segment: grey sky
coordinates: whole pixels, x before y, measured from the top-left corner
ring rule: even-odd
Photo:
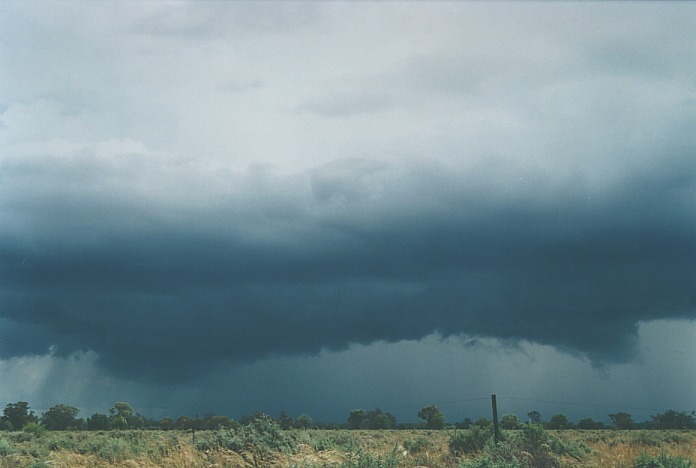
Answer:
[[[107,408],[110,398],[131,401],[154,414],[212,410],[231,414],[285,408],[335,419],[357,406],[397,407],[455,400],[448,361],[475,373],[487,361],[491,370],[473,379],[473,398],[510,388],[515,397],[611,404],[622,400],[635,407],[696,407],[683,372],[693,368],[693,330],[696,313],[696,137],[696,45],[694,4],[482,3],[45,3],[8,2],[0,6],[0,217],[0,363],[8,402],[31,396],[48,406],[68,395],[80,395],[77,407]],[[19,377],[30,375],[38,382],[55,371],[73,377],[63,388],[26,386]],[[660,329],[669,332],[675,356],[660,350]],[[95,383],[104,390],[99,402],[86,393]],[[659,370],[666,379],[635,380]],[[629,400],[621,381],[632,382]],[[456,385],[472,381],[457,374]]]

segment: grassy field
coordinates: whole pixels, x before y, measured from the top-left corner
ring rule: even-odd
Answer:
[[[166,431],[47,432],[39,435],[23,432],[0,433],[0,467],[102,467],[107,466],[130,467],[164,466],[179,467],[339,467],[343,468],[396,467],[520,467],[528,466],[555,467],[690,467],[696,460],[696,431],[578,431],[543,431],[526,434],[522,431],[503,431],[504,440],[495,447],[491,440],[483,441],[483,447],[466,444],[476,440],[476,431],[426,430],[393,431],[303,430],[281,431],[274,427],[253,427],[234,431],[204,431],[195,433],[195,444],[192,432]]]

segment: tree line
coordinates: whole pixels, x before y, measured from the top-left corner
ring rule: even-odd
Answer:
[[[134,411],[128,402],[117,402],[105,413],[95,413],[86,419],[78,418],[79,409],[65,404],[57,404],[39,416],[32,411],[26,401],[6,404],[0,419],[0,430],[10,431],[29,430],[89,430],[94,431],[132,429],[171,430],[195,430],[234,429],[251,423],[260,417],[270,418],[261,412],[246,416],[237,421],[227,416],[206,413],[201,417],[180,416],[175,419],[168,417],[157,420],[147,418]],[[361,429],[365,430],[390,429],[442,429],[447,427],[467,429],[473,426],[484,428],[494,424],[488,418],[482,417],[475,421],[467,418],[460,422],[447,423],[443,414],[436,405],[431,404],[422,407],[417,414],[419,423],[398,423],[395,416],[378,408],[371,410],[357,409],[350,411],[345,423],[331,424],[316,422],[307,414],[302,414],[294,419],[282,410],[278,418],[272,418],[281,429]],[[610,426],[587,417],[576,423],[571,422],[564,413],[556,413],[546,422],[537,410],[527,413],[528,420],[524,423],[516,414],[504,414],[500,421],[502,429],[512,430],[521,429],[530,423],[539,424],[548,429],[562,430],[571,429],[696,429],[696,410],[689,413],[671,410],[651,416],[649,421],[636,423],[630,413],[620,412],[609,414]]]

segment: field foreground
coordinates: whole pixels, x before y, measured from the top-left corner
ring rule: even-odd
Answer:
[[[223,430],[198,432],[168,431],[49,432],[41,434],[14,432],[0,434],[0,467],[149,467],[160,466],[183,467],[335,467],[339,468],[364,467],[591,467],[691,467],[696,461],[696,431],[621,431],[609,430],[587,431],[543,431],[532,434],[525,431],[503,431],[504,440],[496,448],[490,439],[482,441],[483,446],[470,445],[482,431],[373,430],[369,431],[319,430],[264,431],[260,430]]]

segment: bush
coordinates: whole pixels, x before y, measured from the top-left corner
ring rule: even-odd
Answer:
[[[493,433],[490,427],[486,427],[482,428],[474,425],[467,430],[463,431],[458,430],[453,432],[450,436],[448,445],[451,453],[456,456],[479,452],[483,450],[487,441],[493,437]]]
[[[460,468],[526,468],[537,467],[533,463],[530,455],[518,449],[512,442],[499,442],[497,446],[489,439],[486,448],[486,452],[483,456],[479,457],[474,460],[462,460],[458,466]]]
[[[409,453],[414,454],[429,448],[433,447],[433,442],[427,437],[421,435],[414,440],[406,439],[403,444],[404,449],[408,451]]]
[[[548,434],[540,424],[529,424],[523,428],[523,437],[522,439],[523,447],[526,451],[533,452],[541,450],[543,446],[548,444],[549,439]]]
[[[200,450],[206,450],[216,447],[223,447],[239,453],[245,450],[259,450],[261,456],[265,457],[272,451],[279,451],[289,453],[294,452],[294,446],[292,438],[284,432],[272,418],[266,415],[260,415],[252,419],[248,424],[232,430],[222,430],[200,440],[196,443],[196,448]]]
[[[95,454],[99,457],[113,463],[113,462],[126,459],[129,451],[129,447],[127,442],[118,438],[107,436],[105,437],[100,437],[88,443],[89,451]]]
[[[522,431],[515,434],[508,434],[508,439],[494,443],[491,431],[474,426],[467,432],[455,432],[450,439],[450,451],[456,455],[480,452],[484,452],[474,460],[461,460],[459,468],[532,468],[554,468],[560,466],[559,456],[568,455],[579,461],[590,450],[582,443],[576,443],[564,442],[560,439],[551,435],[539,424],[531,424],[525,426]]]
[[[356,454],[352,454],[339,466],[342,468],[395,468],[399,467],[399,462],[396,447],[391,452],[383,457],[381,456],[374,456],[369,453],[362,450],[358,451]]]
[[[9,441],[2,437],[0,437],[0,456],[7,456],[15,452],[15,450],[12,446]]]
[[[29,423],[24,426],[22,430],[24,433],[31,434],[36,437],[41,437],[47,434],[47,429],[43,426],[39,424],[35,423]]]
[[[74,451],[76,447],[75,442],[71,437],[59,437],[51,439],[48,445],[48,449],[51,451],[57,451],[61,450]]]
[[[359,444],[353,435],[340,432],[321,431],[297,431],[292,434],[296,442],[306,444],[313,448],[316,452],[331,450],[336,450],[349,451]]]
[[[663,452],[656,456],[651,456],[642,452],[634,461],[633,464],[633,468],[692,468],[692,462],[688,459],[677,456],[672,456]]]

